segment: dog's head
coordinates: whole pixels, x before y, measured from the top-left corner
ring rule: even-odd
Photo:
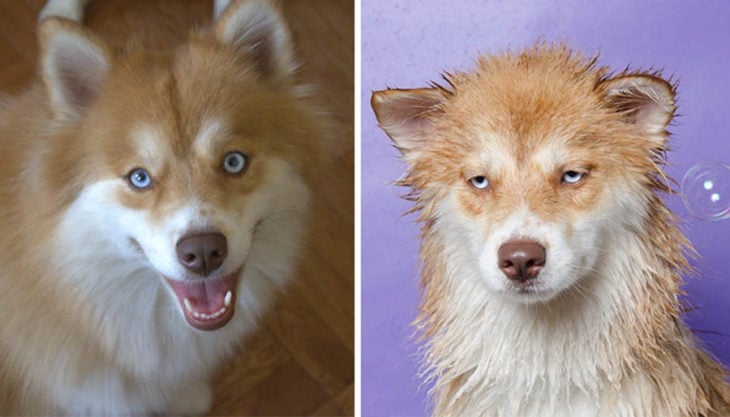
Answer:
[[[409,90],[387,90],[374,93],[372,103],[379,122],[402,153],[409,169],[403,183],[414,188],[413,196],[429,233],[435,233],[450,258],[469,265],[492,291],[523,302],[545,302],[570,288],[580,290],[580,280],[594,272],[612,233],[629,230],[639,234],[645,225],[656,188],[665,188],[660,167],[667,135],[665,130],[675,111],[673,86],[653,73],[626,73],[611,77],[592,61],[561,46],[537,46],[522,53],[486,57],[478,60],[476,72],[447,75],[448,86]]]
[[[297,241],[299,224],[286,219],[303,215],[309,195],[305,181],[319,132],[317,117],[294,80],[291,37],[278,10],[265,0],[235,1],[208,31],[193,31],[188,40],[171,51],[147,51],[134,47],[115,54],[98,36],[71,22],[49,18],[40,28],[43,76],[57,130],[68,132],[67,148],[50,163],[50,172],[70,173],[70,177],[58,178],[55,187],[75,196],[61,233],[67,237],[96,235],[78,246],[93,246],[93,242],[114,241],[113,257],[120,253],[134,265],[135,259],[153,268],[164,280],[190,325],[208,331],[225,325],[232,316],[245,271],[261,269],[261,262],[281,261],[271,273],[286,269],[289,259],[278,259],[291,251],[284,247],[255,260],[250,255],[258,240],[272,246]],[[92,252],[105,250],[102,245],[86,249]]]

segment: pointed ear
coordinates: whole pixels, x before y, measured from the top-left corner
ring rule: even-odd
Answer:
[[[637,75],[621,76],[604,81],[605,95],[609,103],[618,111],[624,114],[626,120],[636,125],[650,135],[663,134],[676,109],[675,102],[675,90],[670,83],[656,76],[641,74]]]
[[[397,147],[404,153],[418,149],[425,140],[433,124],[432,116],[443,111],[440,105],[447,99],[439,88],[423,88],[421,89],[392,89],[374,92],[371,99],[371,104],[380,126],[389,136]]]
[[[79,25],[69,21],[55,18],[47,18],[39,25],[39,35],[42,53],[41,64],[42,76],[48,92],[53,110],[57,117],[63,119],[74,119],[82,115],[92,101],[97,97],[108,74],[110,66],[110,55],[106,46],[92,34]]]
[[[213,18],[214,20],[218,20],[219,18],[230,3],[230,0],[214,0]]]
[[[278,8],[268,0],[239,0],[229,4],[215,25],[214,32],[219,42],[232,45],[242,53],[252,58],[260,71],[264,76],[280,80],[292,75],[296,67],[293,55],[293,45],[290,33]]]

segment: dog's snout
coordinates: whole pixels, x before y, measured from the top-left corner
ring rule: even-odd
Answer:
[[[546,259],[546,252],[544,247],[537,242],[526,240],[515,240],[504,243],[498,250],[498,259],[499,267],[506,276],[511,280],[523,282],[536,278],[545,265]]]
[[[217,233],[211,233],[188,235],[183,237],[177,242],[176,251],[179,262],[188,270],[198,275],[204,276],[208,276],[222,265],[227,256],[227,241],[225,235]]]

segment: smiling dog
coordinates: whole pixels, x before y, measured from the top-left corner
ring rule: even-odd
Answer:
[[[142,16],[96,34],[80,24],[85,1],[53,0],[46,5],[40,27],[40,81],[23,94],[0,103],[0,254],[0,377],[2,414],[120,415],[202,413],[211,407],[210,379],[213,371],[255,327],[257,317],[270,303],[275,292],[291,279],[306,220],[310,185],[324,126],[314,105],[295,80],[292,38],[277,7],[266,0],[216,1],[216,20],[209,29],[192,29],[183,6],[165,13],[164,21]]]

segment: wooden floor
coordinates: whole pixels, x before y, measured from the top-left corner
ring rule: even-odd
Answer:
[[[246,349],[218,373],[215,383],[215,403],[211,415],[314,416],[354,415],[354,266],[353,259],[354,217],[354,154],[353,103],[354,15],[353,2],[345,0],[282,0],[281,4],[294,34],[302,63],[301,78],[318,86],[325,109],[332,113],[337,139],[328,169],[329,175],[316,192],[314,216],[318,232],[311,239],[305,254],[299,281],[279,301],[272,312],[264,320],[257,334],[246,342]],[[45,0],[0,0],[0,93],[19,92],[34,76],[38,49],[35,37],[37,15]],[[202,14],[209,14],[213,0],[184,0],[186,6]],[[135,1],[126,1],[131,8]]]

